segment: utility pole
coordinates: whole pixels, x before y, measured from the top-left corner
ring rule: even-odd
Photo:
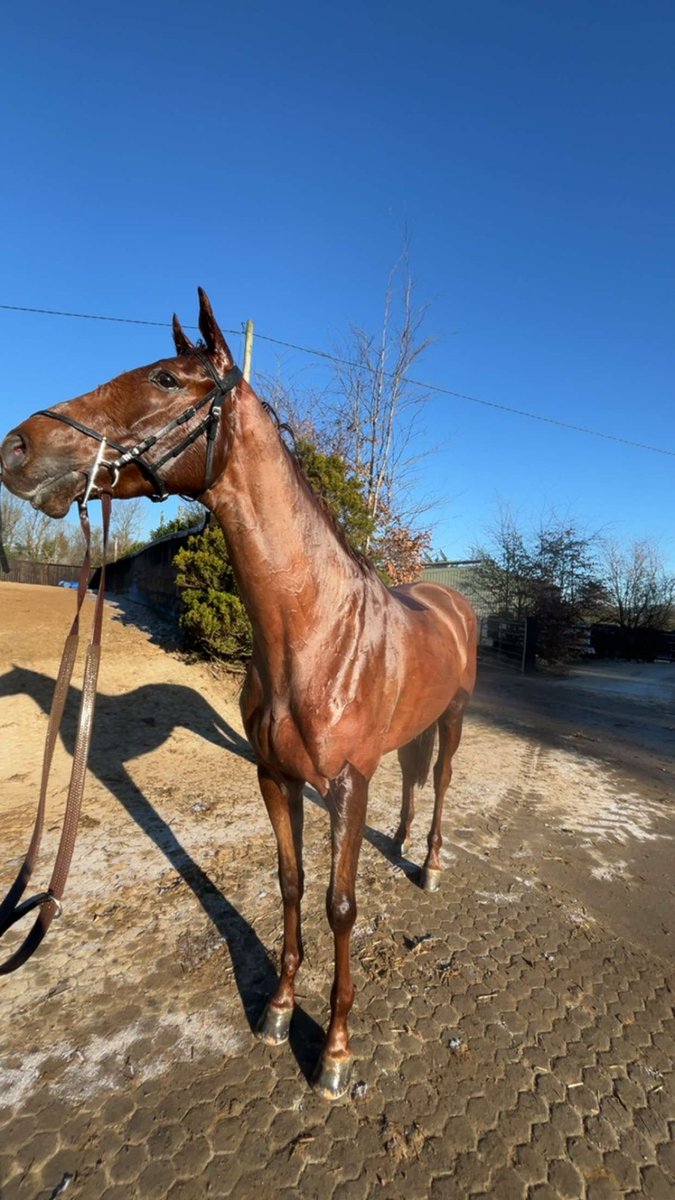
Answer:
[[[252,319],[248,319],[245,328],[245,343],[244,352],[243,375],[245,381],[250,382],[254,329],[254,323]]]

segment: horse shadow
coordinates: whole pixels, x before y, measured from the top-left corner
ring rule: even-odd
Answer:
[[[250,924],[179,841],[173,830],[136,785],[125,764],[162,746],[180,726],[211,743],[252,763],[256,760],[249,744],[195,689],[175,684],[146,684],[120,696],[99,692],[88,765],[92,773],[115,797],[135,823],[157,847],[188,886],[228,948],[241,1003],[251,1029],[255,1029],[267,999],[277,985],[277,971],[270,956]],[[55,680],[34,670],[15,666],[0,677],[0,697],[28,694],[46,714],[50,711]],[[320,1026],[297,1004],[290,1036],[292,1050],[307,1080],[312,1076],[324,1037]],[[73,754],[81,693],[77,687],[70,686],[59,735],[67,752]]]

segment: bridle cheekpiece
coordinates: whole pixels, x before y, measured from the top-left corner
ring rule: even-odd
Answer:
[[[166,500],[169,495],[160,472],[166,463],[177,457],[206,431],[207,445],[203,494],[212,484],[213,464],[215,445],[224,399],[243,379],[242,372],[238,366],[233,366],[224,377],[220,376],[208,358],[199,350],[194,350],[197,356],[214,383],[214,387],[203,397],[157,431],[131,447],[126,447],[92,429],[66,414],[47,409],[37,411],[34,415],[43,415],[60,421],[102,444],[94,464],[89,471],[86,492],[87,497],[96,485],[95,478],[100,467],[105,467],[113,477],[110,487],[114,487],[120,472],[124,467],[133,464],[146,476],[154,490],[149,499],[158,502]],[[169,433],[189,421],[210,403],[209,411],[185,437],[159,458],[151,462],[144,457],[152,447]],[[118,451],[118,457],[111,461],[103,457],[106,446]]]

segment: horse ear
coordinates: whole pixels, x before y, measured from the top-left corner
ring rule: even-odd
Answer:
[[[176,314],[174,312],[173,319],[173,336],[176,350],[179,355],[189,353],[195,349],[194,345],[188,336],[184,332]]]
[[[200,303],[199,322],[199,327],[206,346],[207,352],[213,355],[220,362],[221,366],[229,368],[234,364],[234,359],[214,316],[210,301],[204,290],[200,287],[198,291]]]

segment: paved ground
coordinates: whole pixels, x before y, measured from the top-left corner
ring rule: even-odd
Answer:
[[[307,802],[306,962],[289,1047],[270,1051],[250,1034],[273,981],[281,931],[272,843],[237,720],[232,688],[199,665],[190,666],[110,608],[91,779],[66,912],[34,962],[0,984],[0,1193],[4,1200],[43,1200],[67,1190],[68,1198],[165,1197],[441,1198],[671,1197],[675,1196],[675,1020],[673,1006],[673,714],[656,697],[613,700],[557,680],[525,681],[485,672],[460,753],[446,823],[446,869],[440,891],[426,896],[415,884],[430,807],[426,792],[410,860],[396,859],[389,836],[395,825],[396,765],[388,760],[376,776],[361,866],[354,958],[358,994],[352,1023],[358,1064],[351,1098],[332,1107],[314,1097],[309,1084],[327,1014],[332,946],[322,909],[327,867],[327,819],[315,796]],[[39,765],[45,706],[71,599],[54,590],[0,585],[3,640],[0,656],[0,773],[4,779],[0,839],[14,861],[25,839]],[[57,761],[55,813],[63,804],[66,753]]]

